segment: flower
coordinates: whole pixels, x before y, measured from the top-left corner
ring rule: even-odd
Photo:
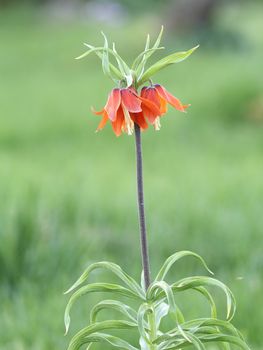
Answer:
[[[108,120],[111,122],[113,130],[116,136],[120,136],[123,131],[130,135],[133,133],[134,123],[138,124],[143,131],[148,128],[148,122],[154,126],[156,130],[160,130],[160,117],[164,115],[167,111],[167,104],[171,105],[178,110],[184,112],[189,105],[184,105],[175,97],[168,92],[165,88],[158,84],[142,88],[140,95],[138,95],[135,89],[131,87],[129,88],[115,88],[110,93],[105,107],[100,112],[92,111],[97,115],[102,115],[102,119],[97,128],[97,132],[104,127]]]
[[[134,127],[134,123],[138,124],[142,130],[146,129],[148,125],[144,115],[150,116],[155,119],[159,116],[161,112],[157,105],[153,102],[140,96],[136,93],[135,89],[131,88],[122,88],[124,89],[114,88],[110,93],[106,104],[104,108],[99,112],[93,111],[96,115],[102,115],[102,119],[97,128],[97,131],[101,130],[104,127],[108,120],[111,122],[113,130],[116,136],[120,136],[122,132],[126,132],[130,135],[132,134]]]
[[[175,97],[170,93],[162,86],[158,84],[156,84],[148,87],[143,87],[141,91],[141,97],[147,100],[152,102],[158,108],[160,112],[159,116],[157,116],[152,113],[147,108],[143,108],[144,116],[148,119],[151,124],[153,124],[156,130],[160,130],[160,119],[159,117],[164,115],[167,111],[167,104],[169,104],[179,111],[184,112],[186,108],[191,105],[183,105],[179,99]]]

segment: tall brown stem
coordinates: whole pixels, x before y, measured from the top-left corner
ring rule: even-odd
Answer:
[[[149,258],[147,238],[145,219],[144,204],[143,178],[142,156],[141,135],[140,127],[135,123],[135,133],[136,149],[137,171],[137,183],[138,205],[139,220],[140,232],[141,250],[142,264],[143,269],[145,286],[146,290],[147,290],[150,284],[150,271]]]

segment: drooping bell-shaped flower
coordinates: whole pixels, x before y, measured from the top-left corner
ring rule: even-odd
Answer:
[[[160,33],[152,47],[150,47],[150,38],[148,34],[144,51],[137,56],[130,68],[117,52],[114,43],[110,49],[106,36],[102,33],[104,40],[104,47],[95,47],[88,44],[84,44],[90,49],[77,58],[79,59],[85,57],[91,53],[94,53],[101,59],[103,72],[111,78],[119,87],[112,90],[109,95],[105,107],[99,112],[94,111],[95,114],[102,115],[102,119],[98,126],[97,131],[102,129],[108,121],[111,123],[114,133],[118,136],[123,132],[131,135],[133,131],[135,122],[143,130],[147,129],[148,123],[153,124],[156,130],[160,130],[160,118],[167,112],[167,104],[169,104],[179,111],[184,112],[189,105],[184,105],[175,97],[171,94],[162,86],[158,84],[152,86],[151,77],[162,69],[172,64],[180,62],[184,60],[194,52],[198,46],[187,51],[177,52],[169,55],[156,62],[146,69],[146,63],[153,53],[164,48],[159,46],[162,36],[163,28],[162,26]],[[147,87],[143,87],[140,93],[138,92],[141,86],[149,81],[151,84]],[[110,55],[118,62],[115,66],[110,60]]]
[[[101,130],[104,127],[108,120],[111,122],[114,133],[118,136],[123,132],[125,132],[131,135],[133,131],[134,127],[134,122],[138,124],[142,130],[146,129],[148,125],[146,120],[143,111],[147,109],[151,115],[155,115],[155,119],[161,114],[160,110],[156,104],[149,100],[139,96],[133,88],[114,88],[110,93],[107,102],[105,106],[102,110],[98,112],[94,111],[94,113],[98,115],[102,115],[102,120],[98,126],[97,131]]]

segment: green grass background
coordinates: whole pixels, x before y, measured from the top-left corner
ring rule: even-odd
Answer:
[[[140,263],[136,201],[134,139],[126,135],[116,138],[108,126],[99,134],[93,133],[100,119],[90,113],[91,104],[98,109],[103,106],[112,85],[103,75],[96,56],[79,62],[72,59],[82,51],[82,41],[99,43],[101,25],[95,23],[57,22],[23,8],[1,12],[0,18],[0,104],[1,108],[0,147],[0,310],[0,350],[39,350],[64,349],[70,338],[63,338],[63,313],[68,298],[61,293],[71,285],[88,263],[103,260],[113,261],[121,265],[136,278],[140,277]],[[232,31],[240,43],[224,47],[211,38],[212,45],[201,47],[188,61],[165,70],[154,78],[186,103],[193,104],[185,116],[171,109],[163,120],[160,133],[149,129],[143,136],[146,211],[152,269],[154,275],[166,257],[178,250],[189,249],[202,255],[217,277],[229,285],[237,297],[238,310],[234,322],[244,333],[253,349],[262,349],[263,232],[262,200],[263,196],[262,80],[263,44],[261,14],[261,4],[230,7],[218,15],[218,23]],[[158,32],[158,25],[148,16],[126,24],[123,28],[111,27],[103,28],[118,44],[120,51],[132,57],[141,49],[146,31]],[[83,302],[73,313],[73,332],[88,321],[89,306],[97,298],[93,297]],[[190,259],[178,264],[170,275],[171,280],[179,276],[206,273]],[[177,50],[186,49],[197,43],[194,39],[183,40],[165,33],[166,47]],[[194,299],[188,308],[200,310]],[[103,274],[97,274],[94,279],[107,279]],[[224,311],[224,303],[219,296],[219,304]]]

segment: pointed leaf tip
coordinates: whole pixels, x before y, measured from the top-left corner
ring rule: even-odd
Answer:
[[[66,336],[68,334],[70,323],[70,316],[67,314],[65,314],[64,321],[65,327],[65,331],[64,335]]]

